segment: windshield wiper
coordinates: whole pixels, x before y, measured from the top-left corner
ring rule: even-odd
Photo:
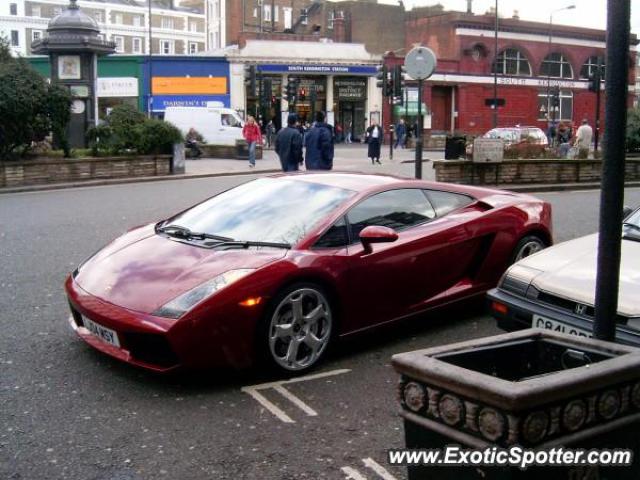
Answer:
[[[290,249],[292,248],[291,244],[287,243],[270,242],[256,241],[248,241],[234,240],[230,239],[230,240],[214,243],[210,243],[207,245],[211,248],[226,248],[224,247],[233,248],[242,248],[246,249],[250,247],[260,247],[275,248]]]
[[[199,239],[203,240],[208,239],[215,240],[221,242],[230,242],[234,241],[234,239],[227,237],[216,235],[200,232],[194,232],[187,228],[179,225],[168,225],[166,226],[160,227],[156,230],[159,232],[166,233],[167,235],[186,239]]]

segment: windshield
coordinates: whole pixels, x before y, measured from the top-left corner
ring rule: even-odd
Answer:
[[[638,209],[627,218],[623,223],[623,236],[626,238],[640,241],[640,209]]]
[[[169,220],[164,226],[177,225],[193,231],[245,241],[276,242],[294,244],[304,237],[316,224],[355,193],[354,192],[329,186],[302,181],[283,179],[264,178],[250,182],[220,194],[188,210]]]

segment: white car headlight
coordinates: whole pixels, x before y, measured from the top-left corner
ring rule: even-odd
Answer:
[[[168,318],[176,319],[180,317],[198,303],[254,271],[254,269],[238,269],[228,271],[209,280],[186,292],[172,300],[155,311],[152,315]]]

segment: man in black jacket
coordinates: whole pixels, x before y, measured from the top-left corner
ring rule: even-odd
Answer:
[[[315,117],[315,124],[307,133],[305,137],[305,144],[306,150],[305,165],[308,170],[331,170],[333,165],[334,151],[332,128],[324,122],[326,116],[321,112],[316,112]]]
[[[296,127],[297,115],[293,113],[288,115],[287,126],[278,132],[275,143],[275,150],[278,155],[284,172],[295,171],[299,170],[299,166],[303,161],[303,156],[302,147],[303,143],[302,136]]]

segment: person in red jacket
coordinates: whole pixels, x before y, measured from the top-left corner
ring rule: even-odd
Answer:
[[[256,145],[258,142],[262,145],[262,135],[259,127],[255,121],[254,116],[248,116],[247,121],[243,129],[243,135],[248,144],[249,150],[249,167],[251,168],[255,167],[255,153]]]

